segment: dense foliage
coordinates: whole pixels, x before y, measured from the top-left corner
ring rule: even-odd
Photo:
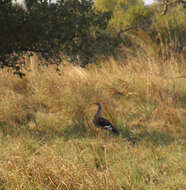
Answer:
[[[167,0],[165,5],[165,1],[157,1],[150,6],[145,6],[141,0],[96,0],[96,8],[103,12],[112,10],[112,16],[109,22],[107,30],[120,35],[123,41],[123,45],[131,48],[134,54],[139,53],[139,49],[144,51],[145,55],[150,52],[149,48],[153,51],[155,56],[164,61],[172,56],[179,58],[181,54],[186,57],[186,52],[184,52],[184,48],[186,43],[186,26],[185,22],[186,16],[185,1],[181,1]]]
[[[134,55],[139,48],[144,49],[144,44],[154,48],[154,52],[161,58],[167,59],[173,52],[180,55],[184,50],[186,32],[184,3],[178,3],[170,4],[168,12],[162,16],[163,6],[157,3],[151,6],[145,6],[142,0],[89,0],[60,0],[56,1],[40,0],[24,0],[24,6],[11,0],[1,0],[0,3],[0,67],[10,67],[16,70],[16,73],[20,73],[21,66],[24,64],[25,55],[31,55],[34,53],[40,57],[46,59],[45,64],[52,63],[59,64],[62,59],[66,59],[74,64],[78,64],[84,66],[90,63],[95,63],[98,58],[105,58],[109,56],[116,56],[121,55],[121,47],[131,48]],[[122,56],[125,53],[122,49]]]
[[[65,1],[61,0],[54,3],[50,3],[47,1],[39,1],[26,1],[26,8],[24,8],[18,4],[14,4],[10,1],[1,3],[0,10],[0,23],[1,27],[0,36],[0,59],[1,67],[7,66],[12,67],[18,71],[19,71],[23,56],[26,53],[36,53],[51,62],[59,63],[62,57],[66,57],[74,62],[77,61],[84,65],[90,61],[94,56],[94,54],[105,53],[109,53],[109,49],[105,47],[110,40],[102,31],[105,29],[110,16],[108,12],[104,13],[100,13],[97,11],[93,10],[93,2],[85,0],[81,1],[73,0]],[[104,45],[104,48],[100,47]]]

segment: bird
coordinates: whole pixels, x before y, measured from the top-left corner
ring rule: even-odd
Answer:
[[[93,123],[94,123],[96,127],[110,131],[117,135],[119,135],[119,131],[106,119],[102,117],[101,118],[102,110],[102,105],[98,102],[94,103],[92,103],[98,106],[98,109],[93,119]]]

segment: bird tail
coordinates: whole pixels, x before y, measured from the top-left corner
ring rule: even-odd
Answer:
[[[114,126],[110,125],[106,125],[108,126],[104,126],[104,129],[111,131],[116,134],[119,135],[119,132]]]
[[[119,135],[119,131],[117,129],[112,126],[112,132],[117,135]]]

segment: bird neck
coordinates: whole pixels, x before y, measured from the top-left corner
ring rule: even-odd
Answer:
[[[98,108],[97,112],[95,116],[95,118],[99,118],[101,116],[102,108],[101,106],[98,106]]]

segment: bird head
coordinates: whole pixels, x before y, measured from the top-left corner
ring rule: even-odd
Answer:
[[[98,106],[99,107],[101,107],[101,104],[98,102],[94,102],[96,103],[92,103]]]

